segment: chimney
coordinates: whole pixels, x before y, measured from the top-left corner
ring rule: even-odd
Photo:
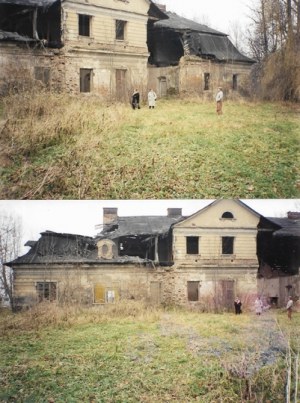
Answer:
[[[167,209],[168,215],[169,217],[173,217],[182,216],[182,209],[180,208],[169,208]]]
[[[155,4],[161,11],[166,12],[166,5],[162,5],[162,4],[155,3]]]
[[[103,224],[105,225],[110,224],[114,221],[117,220],[118,216],[118,208],[105,208],[104,206],[103,211]]]
[[[289,219],[295,220],[299,220],[300,218],[300,212],[288,212],[287,215]]]

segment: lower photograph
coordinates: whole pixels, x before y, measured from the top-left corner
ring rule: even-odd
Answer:
[[[166,199],[160,200],[0,200],[0,328],[1,380],[0,402],[169,402],[267,402],[296,402],[300,397],[299,385],[300,323],[300,199]]]

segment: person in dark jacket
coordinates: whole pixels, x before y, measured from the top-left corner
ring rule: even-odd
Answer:
[[[235,312],[235,314],[241,314],[242,312],[241,308],[242,304],[241,300],[237,297],[234,302]]]
[[[132,102],[131,102],[133,110],[134,109],[140,109],[140,104],[139,106],[140,100],[140,95],[137,89],[135,89],[132,95]]]

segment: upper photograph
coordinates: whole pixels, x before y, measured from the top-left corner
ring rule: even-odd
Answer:
[[[116,0],[0,0],[0,199],[213,199],[217,198],[270,199],[298,198],[300,194],[299,158],[300,108],[300,0],[267,0],[254,2],[250,6],[239,0],[188,0],[182,1]]]

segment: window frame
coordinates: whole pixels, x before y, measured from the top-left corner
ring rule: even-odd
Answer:
[[[221,246],[222,250],[221,251],[222,256],[230,256],[234,255],[234,249],[235,237],[233,236],[222,236],[221,241]],[[227,243],[230,241],[230,244],[225,245],[226,241]],[[228,252],[225,250],[229,250]]]
[[[91,37],[91,26],[92,16],[90,15],[78,13],[78,35],[82,37]],[[88,21],[79,21],[83,19],[83,20],[85,19]]]
[[[129,23],[125,20],[116,19],[115,22],[115,40],[120,41],[125,41],[126,39],[127,23]]]
[[[199,255],[200,253],[200,247],[199,243],[200,237],[198,236],[186,236],[186,255]]]
[[[58,291],[57,282],[53,281],[37,281],[36,284],[36,288],[38,300],[40,302],[47,301],[52,302],[57,301],[58,297]],[[54,298],[50,297],[54,295]],[[50,289],[53,288],[52,290]]]

